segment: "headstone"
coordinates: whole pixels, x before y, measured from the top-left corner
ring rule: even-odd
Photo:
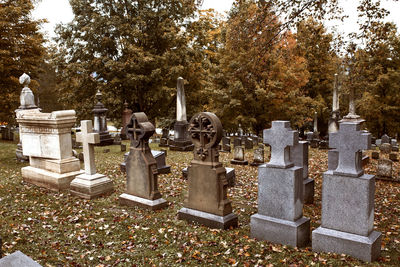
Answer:
[[[110,149],[108,148],[106,149],[105,150],[104,148],[103,153],[109,153],[110,151]]]
[[[302,178],[303,176],[303,204],[312,204],[314,201],[314,185],[315,183],[314,179],[309,178],[308,173],[308,161],[309,157],[308,154],[309,150],[307,141],[300,141],[295,145],[290,147],[290,157],[295,166],[299,167],[303,169]]]
[[[397,140],[395,139],[391,139],[391,143],[390,141],[391,146],[397,146],[398,144],[397,145]]]
[[[153,150],[151,150],[151,153],[155,159],[157,164],[157,170],[159,174],[166,174],[171,172],[170,170],[171,166],[170,165],[166,165],[166,151],[164,150],[159,151]],[[126,164],[129,154],[129,152],[128,152],[124,154],[124,160],[120,165],[120,169],[122,172],[126,172]]]
[[[392,151],[395,152],[399,152],[399,146],[392,146]]]
[[[1,127],[1,130],[2,140],[10,141],[14,141],[14,134],[13,129],[9,126],[5,127]]]
[[[93,132],[92,124],[92,120],[82,120],[81,123],[81,132],[77,133],[77,142],[81,142],[83,147],[84,161],[85,173],[79,175],[71,182],[70,193],[76,196],[87,199],[92,199],[103,195],[112,193],[114,190],[113,186],[113,182],[106,176],[102,174],[96,172],[94,149],[94,145],[100,142],[100,138],[99,134]]]
[[[222,147],[221,152],[231,152],[231,145],[230,138],[225,136],[223,137],[222,138]]]
[[[377,139],[375,143],[378,147],[379,146],[382,144],[382,140],[381,139]]]
[[[314,138],[314,133],[312,132],[307,132],[306,135],[306,140],[308,141],[312,141]]]
[[[107,129],[107,119],[106,115],[108,110],[101,102],[102,97],[102,93],[98,90],[96,94],[97,103],[92,111],[94,115],[94,132],[99,133],[100,138],[100,142],[95,145],[102,146],[112,145],[114,141]]]
[[[245,149],[253,149],[253,142],[251,138],[247,137],[245,139]]]
[[[241,138],[240,137],[236,137],[235,139],[234,137],[234,148],[238,146],[241,146],[242,144]]]
[[[23,179],[25,182],[50,189],[54,191],[69,189],[71,181],[78,175],[82,173],[79,160],[73,156],[72,152],[71,135],[71,127],[76,123],[75,110],[56,111],[51,113],[42,113],[37,109],[21,110],[17,112],[17,121],[19,124],[23,150],[23,155],[30,157],[30,165],[21,169]]]
[[[328,141],[324,140],[321,140],[319,143],[318,147],[320,148],[318,149],[329,149],[329,145]]]
[[[379,146],[381,147],[379,147],[381,152],[385,154],[389,154],[392,150],[391,145],[388,143],[384,143]]]
[[[162,135],[160,140],[159,147],[168,147],[169,130],[165,128],[163,128],[162,131]]]
[[[249,164],[252,166],[258,166],[265,163],[264,160],[264,150],[263,146],[262,148],[258,147],[260,148],[255,149],[253,155],[253,162]]]
[[[240,165],[248,165],[248,161],[246,160],[245,159],[245,151],[243,147],[241,146],[238,146],[234,147],[234,158],[235,159],[231,160],[231,164]]]
[[[126,127],[129,122],[133,112],[131,111],[133,110],[129,109],[129,106],[126,100],[125,100],[124,104],[124,108],[122,116],[122,121],[121,138],[122,140],[126,140],[129,139],[126,133],[127,128]]]
[[[184,79],[180,76],[177,81],[177,103],[176,116],[177,114],[176,121],[174,127],[174,139],[169,142],[170,150],[177,151],[191,151],[194,149],[194,145],[192,143],[189,138],[187,129],[188,125],[186,111],[186,104],[184,86]]]
[[[130,152],[126,162],[127,182],[126,193],[120,195],[119,199],[120,205],[138,206],[154,210],[160,209],[166,207],[168,204],[162,197],[158,189],[158,178],[157,163],[152,154],[148,142],[150,137],[154,134],[155,130],[154,126],[148,119],[144,112],[133,114],[129,123],[127,133],[131,140]]]
[[[373,231],[374,211],[375,176],[364,174],[361,165],[361,150],[367,150],[370,146],[370,134],[361,130],[361,120],[357,121],[341,121],[338,133],[330,133],[330,146],[336,148],[339,154],[338,164],[336,170],[329,170],[323,174],[322,197],[322,213],[321,226],[312,232],[312,247],[313,251],[322,252],[331,252],[341,254],[346,254],[365,261],[372,261],[378,258],[380,254],[381,242],[381,233]]]
[[[386,134],[384,134],[381,138],[382,144],[390,144],[391,142],[391,138]]]
[[[120,134],[116,134],[114,138],[113,146],[114,145],[121,145],[121,139],[122,141],[121,136]]]
[[[238,226],[238,216],[232,213],[231,201],[227,197],[227,192],[228,182],[226,176],[226,170],[219,161],[219,155],[217,147],[222,137],[222,124],[215,114],[207,112],[202,112],[193,116],[190,122],[189,132],[192,140],[195,146],[194,154],[194,158],[188,168],[188,191],[186,195],[183,208],[178,211],[178,219],[199,223],[212,228],[226,229]]]
[[[377,174],[378,178],[383,178],[390,179],[392,178],[393,164],[392,160],[388,159],[380,159],[379,161],[378,159]]]
[[[372,151],[371,154],[372,159],[379,159],[379,152],[377,151]]]
[[[395,153],[390,153],[389,155],[389,159],[393,161],[393,162],[397,162],[398,160],[397,154]]]
[[[24,254],[20,251],[17,251],[5,257],[0,259],[0,267],[41,267],[41,265],[36,262],[29,257]]]
[[[300,247],[306,246],[310,240],[309,236],[310,232],[310,219],[303,217],[303,169],[294,165],[290,158],[290,147],[298,144],[298,132],[291,129],[289,121],[272,121],[272,128],[264,131],[264,143],[271,145],[271,159],[269,163],[259,166],[258,189],[258,213],[251,216],[250,229],[252,237],[262,240],[267,240],[271,242]]]
[[[121,152],[125,152],[127,148],[126,144],[121,144],[120,147]]]

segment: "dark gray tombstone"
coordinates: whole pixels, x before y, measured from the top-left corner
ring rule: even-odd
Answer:
[[[222,138],[222,143],[221,152],[231,152],[231,145],[230,138],[225,136],[225,137]]]
[[[391,138],[386,134],[384,134],[381,138],[381,140],[382,144],[386,144],[384,143],[390,144],[391,142]]]
[[[377,151],[372,151],[371,155],[372,159],[379,159],[379,152]]]
[[[159,147],[168,147],[169,130],[165,128],[163,128],[162,131],[162,135],[160,140]]]
[[[253,149],[253,140],[251,138],[247,137],[245,139],[245,149]]]
[[[240,137],[236,137],[235,139],[234,137],[234,147],[241,146],[242,144],[241,138]]]
[[[378,162],[377,173],[377,177],[379,178],[388,179],[392,179],[393,163],[390,159],[380,159]]]

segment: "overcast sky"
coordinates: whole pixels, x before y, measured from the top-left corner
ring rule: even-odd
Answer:
[[[50,37],[54,37],[54,28],[56,24],[61,22],[64,23],[70,22],[73,18],[72,10],[68,0],[42,0],[33,13],[34,18],[38,19],[41,18],[45,18],[50,22],[43,25],[43,31]],[[336,26],[340,32],[347,34],[358,30],[357,19],[357,9],[358,0],[340,0],[341,5],[344,9],[345,13],[350,17],[343,22],[329,22],[327,26]],[[234,0],[204,0],[203,9],[213,8],[219,12],[222,13],[229,10]],[[395,22],[399,28],[400,22],[400,2],[390,3],[394,1],[388,1],[382,0],[383,6],[392,12],[391,13],[386,20]]]

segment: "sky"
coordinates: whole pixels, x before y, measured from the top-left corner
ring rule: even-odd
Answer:
[[[32,13],[33,17],[37,19],[46,19],[50,22],[43,25],[43,32],[49,37],[55,37],[54,28],[57,23],[69,23],[73,18],[73,13],[68,0],[42,0],[41,2]],[[339,21],[332,21],[325,24],[329,27],[337,27],[339,31],[347,34],[358,30],[357,19],[357,8],[358,0],[339,0],[345,14],[350,17],[343,22]],[[218,12],[223,13],[229,10],[234,0],[204,0],[202,8],[204,9],[213,8]],[[386,20],[395,22],[400,29],[400,16],[398,15],[400,12],[400,2],[392,3],[393,1],[382,0],[383,6],[388,9],[391,13]]]

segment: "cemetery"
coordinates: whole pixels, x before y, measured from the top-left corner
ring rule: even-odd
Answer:
[[[0,267],[41,266],[333,266],[400,266],[400,169],[398,136],[400,132],[398,80],[400,69],[400,38],[395,23],[384,21],[391,12],[380,5],[380,0],[360,1],[357,13],[361,34],[348,34],[363,40],[365,47],[344,38],[336,44],[340,34],[324,25],[325,20],[345,19],[339,1],[282,1],[234,0],[225,17],[211,9],[203,10],[206,2],[197,0],[129,1],[68,1],[73,13],[72,22],[59,24],[55,30],[56,38],[49,40],[38,28],[47,21],[36,20],[31,12],[42,1],[17,0],[0,2],[0,32],[13,35],[3,38],[0,53],[0,239]]]

